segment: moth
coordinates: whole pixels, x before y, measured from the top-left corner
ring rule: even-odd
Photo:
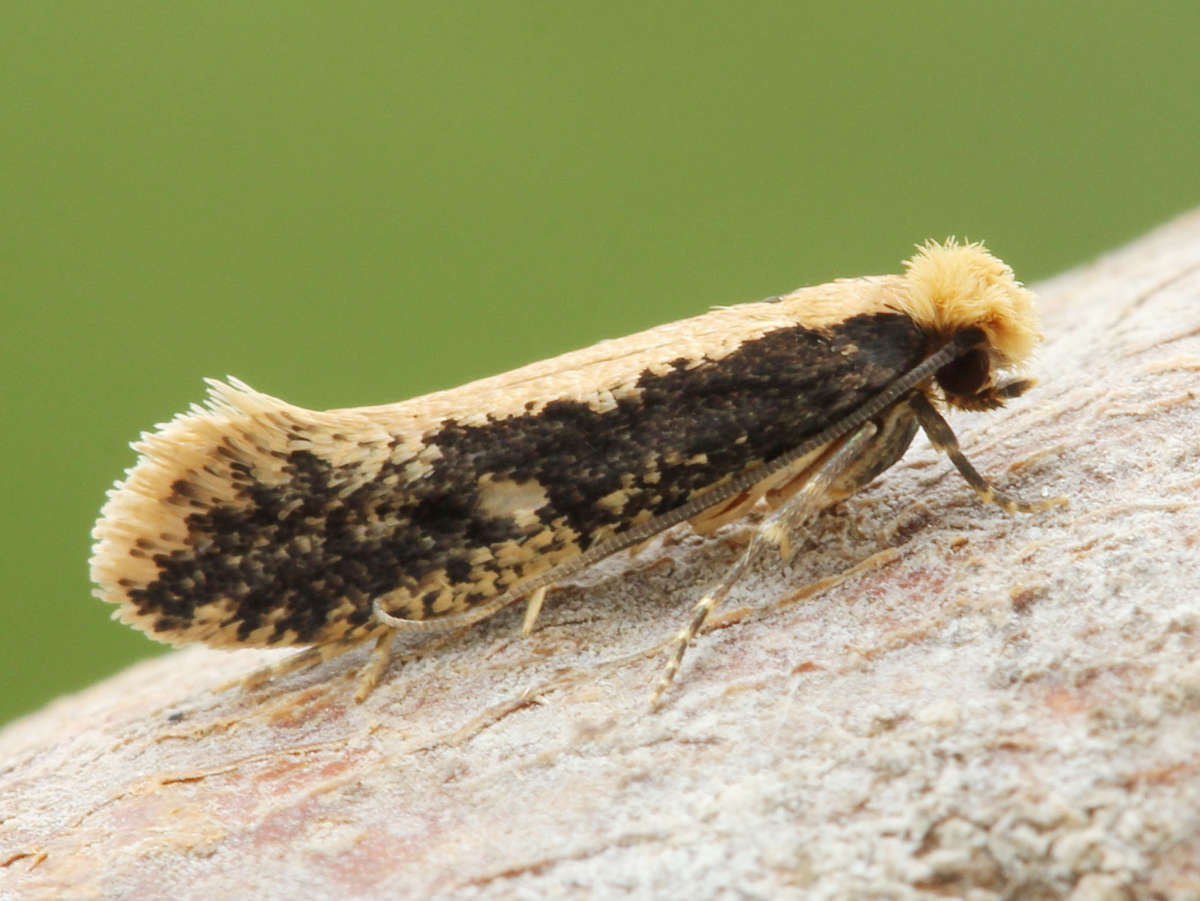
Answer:
[[[294,406],[235,381],[209,381],[210,399],[140,437],[137,464],[111,489],[95,528],[91,572],[98,598],[117,606],[113,616],[161,641],[227,648],[308,646],[256,680],[317,663],[371,640],[376,646],[359,676],[359,701],[376,686],[397,630],[470,624],[526,598],[525,630],[532,628],[547,589],[586,566],[685,521],[698,533],[708,534],[764,502],[775,510],[726,577],[702,597],[674,641],[655,699],[669,686],[688,645],[764,542],[788,554],[788,537],[814,511],[856,492],[901,457],[921,427],[984,501],[1027,513],[1060,501],[1019,502],[994,489],[968,462],[938,408],[990,410],[1023,393],[1032,382],[1004,376],[1025,366],[1040,338],[1033,297],[984,246],[951,241],[921,245],[900,274],[840,280],[757,302],[719,309],[454,388],[394,404],[317,412]]]

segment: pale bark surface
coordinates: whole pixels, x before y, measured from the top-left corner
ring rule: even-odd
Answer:
[[[1003,487],[1021,496],[1069,494],[1071,506],[1022,517],[987,508],[924,441],[859,497],[817,518],[789,567],[764,558],[735,590],[723,618],[695,644],[662,711],[650,713],[646,699],[663,662],[652,651],[680,626],[697,595],[736,557],[745,526],[702,541],[680,529],[634,556],[611,560],[549,597],[536,633],[522,639],[513,609],[404,665],[395,664],[364,705],[351,700],[362,651],[251,692],[211,690],[274,656],[192,649],[142,664],[0,731],[0,896],[135,898],[551,897],[604,894],[841,898],[1200,898],[1200,214],[1193,213],[1116,253],[1039,286],[1047,342],[1034,367],[1039,386],[1004,411],[952,419],[969,458]]]

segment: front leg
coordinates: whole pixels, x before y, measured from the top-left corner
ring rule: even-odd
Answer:
[[[999,491],[973,467],[962,452],[955,435],[946,421],[937,411],[923,393],[917,392],[910,397],[908,403],[916,414],[919,422],[934,447],[947,455],[963,477],[975,491],[984,504],[994,503],[1008,512],[1036,512],[1067,503],[1065,496],[1033,502],[1018,500]]]

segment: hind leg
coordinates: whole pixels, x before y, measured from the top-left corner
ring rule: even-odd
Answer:
[[[298,671],[311,668],[360,646],[367,638],[357,637],[314,646],[255,671],[244,677],[221,684],[216,690],[221,691],[238,686],[248,691],[256,689],[268,681]],[[376,645],[360,679],[356,700],[363,700],[373,688],[387,661],[394,630],[389,630],[377,639]]]

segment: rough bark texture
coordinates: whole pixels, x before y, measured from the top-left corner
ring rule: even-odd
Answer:
[[[692,600],[737,555],[746,524],[703,542],[681,529],[630,558],[622,554],[551,596],[534,635],[519,636],[520,610],[511,610],[391,670],[367,703],[354,704],[352,676],[363,651],[251,692],[211,690],[275,656],[191,649],[139,665],[0,731],[0,895],[87,897],[560,897],[579,893],[830,898],[1200,898],[1200,390],[1200,214],[1194,212],[1113,255],[1040,286],[1047,342],[1034,369],[1040,385],[1004,411],[954,419],[965,450],[983,472],[1017,495],[1069,494],[1071,506],[1022,517],[987,508],[924,442],[859,497],[817,519],[790,566],[764,558],[737,588],[722,619],[694,645],[664,709],[650,713],[646,698],[662,664],[654,649],[680,625]]]

